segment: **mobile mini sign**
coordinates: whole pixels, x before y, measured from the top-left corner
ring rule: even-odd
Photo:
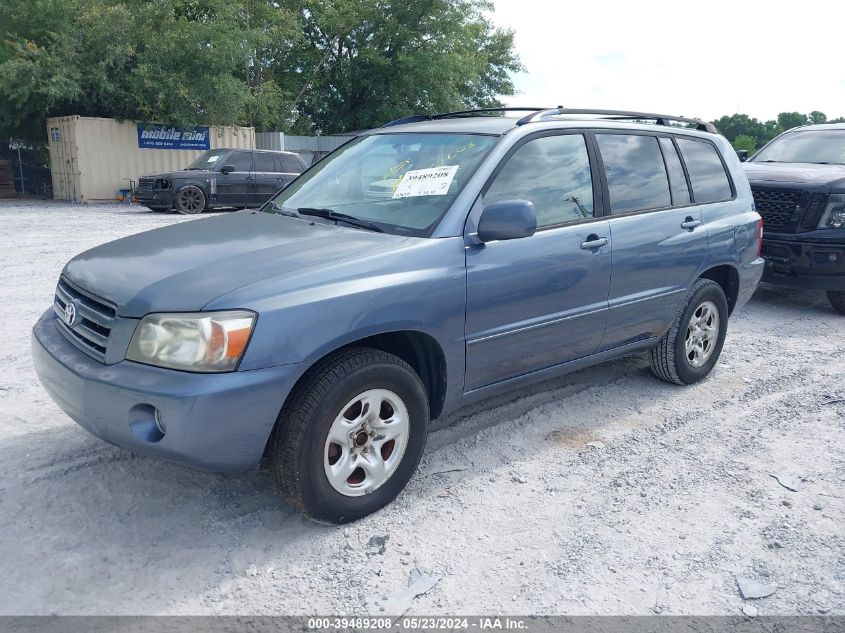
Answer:
[[[169,126],[158,124],[151,124],[137,123],[138,148],[188,150],[210,150],[210,141],[209,126],[183,127]]]

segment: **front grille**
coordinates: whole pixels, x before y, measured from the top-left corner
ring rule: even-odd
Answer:
[[[798,205],[801,195],[801,189],[772,189],[756,187],[751,187],[757,212],[762,216],[765,228],[775,229],[785,227],[789,222]]]
[[[140,178],[137,187],[137,191],[150,191],[154,189],[155,185],[155,178]]]
[[[61,277],[56,290],[54,308],[57,326],[64,336],[81,350],[93,358],[104,362],[110,334],[116,315],[116,310],[112,306],[74,286],[65,279]],[[73,303],[78,314],[71,328],[66,321],[66,308],[69,303]]]

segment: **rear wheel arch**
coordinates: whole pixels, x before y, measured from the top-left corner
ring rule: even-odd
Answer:
[[[711,267],[706,270],[699,275],[699,279],[709,279],[719,284],[724,292],[728,305],[728,314],[732,314],[737,302],[739,291],[739,273],[735,267],[729,264],[724,264]]]

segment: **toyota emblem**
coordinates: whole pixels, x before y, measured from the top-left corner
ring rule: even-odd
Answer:
[[[75,324],[77,319],[77,311],[75,305],[72,303],[68,303],[65,308],[64,313],[64,320],[67,326],[72,328]]]

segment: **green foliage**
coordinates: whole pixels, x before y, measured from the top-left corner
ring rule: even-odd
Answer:
[[[811,123],[816,124],[823,124],[827,122],[827,117],[825,113],[818,111],[812,111],[808,116]]]
[[[778,114],[777,119],[763,122],[744,114],[726,115],[712,122],[717,128],[733,145],[737,149],[749,149],[749,152],[754,151],[781,133],[792,128],[808,124],[833,123],[845,122],[845,118],[839,118],[828,121],[826,113],[814,111],[808,114],[803,114],[796,112],[783,112]],[[754,142],[754,148],[749,147],[750,140]],[[738,142],[744,144],[739,147]]]
[[[749,156],[755,152],[757,148],[757,142],[754,137],[747,135],[739,135],[733,140],[732,144],[735,150],[747,150],[749,155]]]
[[[491,8],[484,0],[111,0],[1,0],[0,13],[0,138],[14,137],[32,142],[44,142],[46,116],[74,114],[189,124],[242,124],[264,129],[333,132],[371,126],[414,112],[499,104],[495,96],[514,94],[510,73],[521,68],[513,50],[512,33],[495,29],[483,13]]]
[[[805,125],[810,122],[808,115],[795,112],[783,112],[778,114],[777,121],[779,127],[784,131],[788,130],[792,128]]]

